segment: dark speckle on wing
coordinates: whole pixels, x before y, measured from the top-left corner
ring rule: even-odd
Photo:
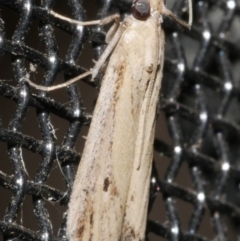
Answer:
[[[83,234],[84,229],[84,225],[81,225],[77,231],[77,237],[81,238]]]
[[[108,177],[104,179],[104,184],[103,191],[107,192],[108,190],[108,189],[110,182]]]

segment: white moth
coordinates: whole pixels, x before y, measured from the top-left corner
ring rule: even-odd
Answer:
[[[191,27],[191,2],[189,2],[190,13],[189,23],[187,24],[178,19],[171,11],[166,8],[162,0],[133,0],[132,15],[125,18],[121,23],[117,22],[109,31],[107,38],[110,43],[92,71],[85,73],[85,75],[91,73],[94,78],[103,64],[109,58],[107,67],[102,82],[100,92],[93,116],[90,128],[73,187],[69,205],[67,224],[67,234],[70,241],[134,241],[144,240],[148,206],[150,179],[153,155],[153,146],[156,118],[156,111],[158,103],[162,77],[165,37],[161,27],[162,15],[168,15],[185,27]],[[41,88],[37,89],[50,90],[49,87]],[[116,31],[116,24],[119,25]],[[55,16],[60,17],[55,12]],[[95,23],[105,23],[104,21]]]

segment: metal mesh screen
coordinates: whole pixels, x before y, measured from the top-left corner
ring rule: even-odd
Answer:
[[[64,1],[0,0],[0,53],[1,57],[0,68],[0,149],[1,153],[0,170],[0,193],[1,197],[0,212],[0,231],[3,235],[2,240],[66,240],[65,226],[67,206],[77,164],[79,162],[96,97],[98,83],[90,83],[89,78],[67,88],[49,93],[34,90],[21,80],[27,73],[34,82],[46,85],[56,84],[82,73],[92,66],[91,60],[99,57],[104,47],[104,28],[99,26],[88,28],[77,27],[48,15],[50,9],[78,20],[102,18],[115,12],[126,14],[131,5],[131,0],[85,1],[72,0]],[[207,1],[194,1],[194,23],[191,31],[182,28],[167,18],[163,20],[166,37],[165,63],[158,122],[156,133],[154,159],[146,240],[220,240],[240,240],[239,182],[240,178],[239,164],[240,122],[239,100],[240,64],[240,0],[211,0]],[[184,1],[176,0],[171,7],[178,16],[187,19],[187,11]]]

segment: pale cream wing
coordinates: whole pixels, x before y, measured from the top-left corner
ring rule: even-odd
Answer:
[[[129,240],[134,241],[144,240],[148,205],[149,194],[150,176],[152,167],[153,151],[153,144],[155,131],[156,111],[158,103],[162,77],[163,60],[165,39],[163,30],[161,28],[159,18],[153,18],[153,17],[146,22],[145,30],[148,27],[147,36],[143,30],[139,28],[138,30],[139,34],[142,34],[145,39],[144,45],[147,50],[144,57],[145,61],[143,77],[141,81],[143,88],[144,96],[142,96],[140,115],[137,123],[138,127],[138,134],[134,149],[135,149],[134,161],[132,172],[125,213],[123,229],[121,239],[123,241]]]
[[[86,143],[75,181],[69,207],[67,226],[68,235],[71,241],[90,240],[118,240],[130,226],[134,231],[137,226],[131,226],[131,219],[127,217],[128,212],[133,214],[135,210],[131,210],[129,198],[135,195],[134,185],[145,180],[140,191],[144,196],[141,202],[137,201],[137,212],[143,207],[141,220],[145,219],[148,195],[149,177],[151,169],[153,133],[155,122],[155,113],[160,83],[154,84],[157,65],[158,45],[150,42],[152,37],[157,38],[156,26],[150,20],[145,22],[132,19],[131,24],[124,33],[111,56],[103,81]],[[144,172],[140,177],[139,171]],[[136,167],[140,166],[138,171]]]
[[[111,56],[102,84],[83,154],[77,173],[69,206],[67,226],[68,228],[67,232],[71,241],[88,240],[118,240],[122,231],[122,226],[133,164],[135,150],[134,150],[138,132],[138,121],[142,104],[141,102],[143,94],[141,90],[138,86],[141,82],[142,70],[141,66],[144,66],[144,54],[146,50],[143,48],[138,49],[137,45],[143,40],[140,36],[133,34],[130,39],[136,43],[130,52],[121,44],[122,40],[126,34],[132,33],[130,25],[123,35]],[[135,55],[134,62],[131,62],[132,55]]]

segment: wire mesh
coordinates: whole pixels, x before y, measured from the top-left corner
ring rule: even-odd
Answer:
[[[85,1],[70,0],[64,1],[0,0],[1,15],[0,30],[1,79],[0,84],[0,137],[1,143],[0,183],[1,187],[0,228],[4,240],[66,240],[66,212],[76,167],[80,159],[86,133],[97,93],[96,88],[100,83],[92,83],[87,78],[65,89],[51,93],[33,90],[21,79],[27,75],[33,80],[44,85],[53,85],[60,79],[65,81],[85,71],[92,66],[91,59],[98,59],[104,48],[105,28],[99,26],[88,28],[77,27],[49,15],[50,9],[78,20],[95,19],[104,17],[116,12],[127,14],[131,5],[131,0]],[[240,240],[239,227],[240,216],[239,203],[239,182],[240,178],[239,161],[239,130],[240,114],[239,109],[240,43],[240,0],[210,0],[208,1],[194,1],[194,23],[191,31],[183,29],[170,20],[166,18],[163,24],[166,34],[165,64],[156,137],[154,145],[155,149],[150,198],[146,240],[205,240]],[[172,6],[173,11],[187,20],[186,2],[178,0]]]

